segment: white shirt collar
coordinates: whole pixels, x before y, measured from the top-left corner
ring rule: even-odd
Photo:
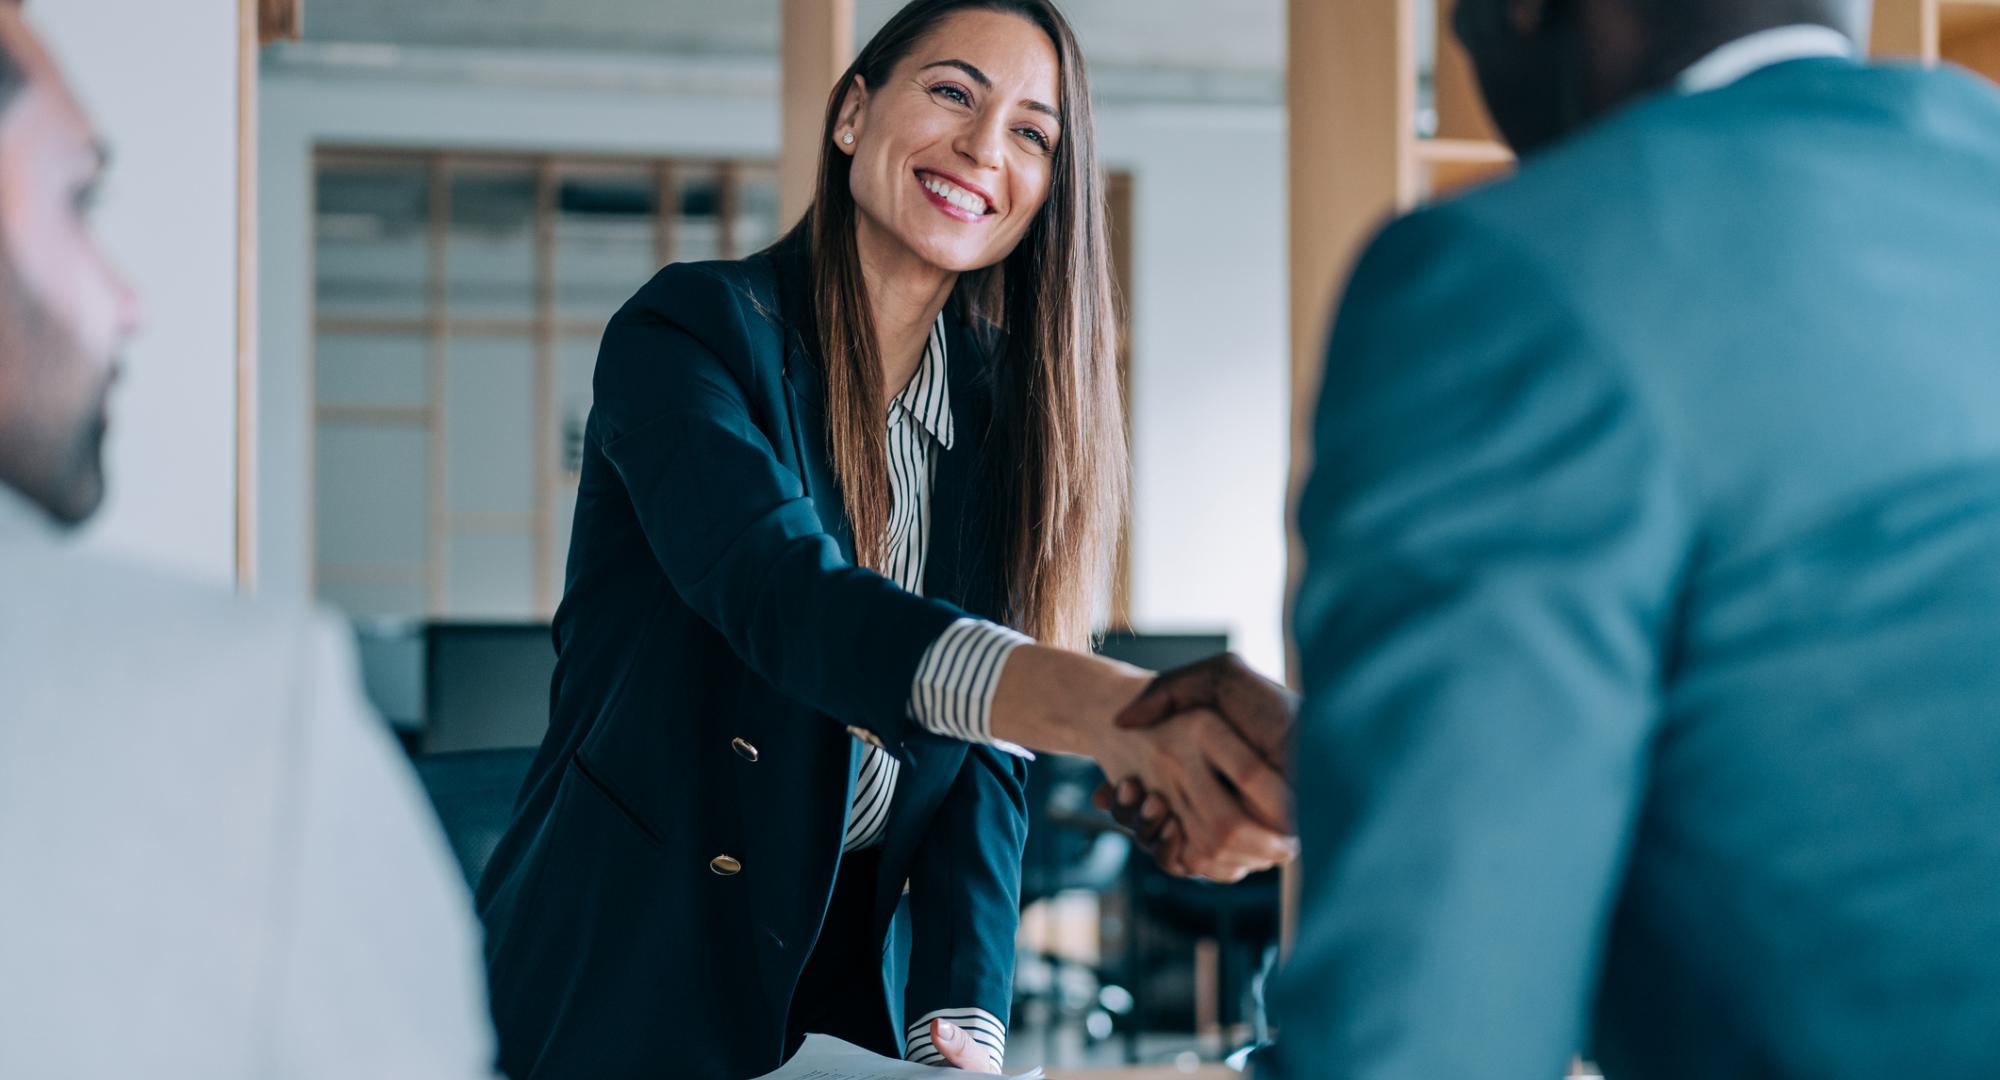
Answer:
[[[1677,89],[1684,94],[1695,94],[1722,88],[1767,67],[1794,60],[1821,57],[1853,57],[1856,53],[1855,43],[1845,35],[1829,27],[1811,24],[1797,24],[1757,32],[1727,43],[1686,69],[1677,81]]]

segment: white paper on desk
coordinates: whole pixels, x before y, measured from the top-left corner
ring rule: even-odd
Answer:
[[[882,1056],[827,1035],[809,1034],[799,1052],[781,1068],[755,1080],[936,1080],[941,1077],[973,1075],[960,1071],[916,1064]],[[1014,1074],[1011,1080],[1043,1080],[1043,1070],[1038,1068],[1026,1073]]]

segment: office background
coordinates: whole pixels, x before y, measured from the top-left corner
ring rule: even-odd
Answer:
[[[328,371],[363,344],[322,324],[339,283],[366,275],[354,262],[387,255],[339,246],[338,229],[368,226],[314,200],[341,194],[321,155],[330,147],[515,154],[511,209],[504,191],[457,173],[456,223],[446,245],[451,315],[533,315],[531,200],[537,158],[554,157],[565,211],[587,198],[589,158],[636,160],[621,186],[637,199],[619,252],[615,215],[566,214],[555,241],[558,280],[605,270],[589,304],[559,304],[580,327],[561,335],[559,423],[541,453],[559,459],[594,349],[593,330],[648,271],[647,164],[675,161],[681,197],[673,256],[718,256],[716,165],[738,172],[734,252],[750,252],[779,228],[773,199],[779,128],[779,4],[633,0],[407,4],[321,0],[307,10],[305,40],[274,46],[263,59],[260,141],[262,332],[257,553],[261,588],[292,595],[314,590],[329,567],[361,607],[409,609],[412,599],[352,584],[408,579],[419,529],[383,547],[341,547],[345,504],[322,492],[372,470],[368,454],[409,467],[416,432],[333,430],[302,423],[328,391]],[[1133,623],[1153,629],[1219,628],[1267,669],[1282,665],[1283,497],[1288,375],[1284,326],[1282,6],[1274,0],[1233,6],[1225,32],[1213,32],[1215,4],[1130,0],[1076,9],[1105,104],[1099,118],[1106,165],[1131,179],[1131,393],[1136,487],[1131,572]],[[488,618],[545,612],[549,595],[535,590],[534,542],[493,515],[533,513],[530,485],[494,478],[511,492],[483,501],[460,485],[443,541],[446,583],[430,597],[433,614]],[[531,447],[534,423],[526,381],[531,343],[465,334],[465,355],[447,357],[448,477],[526,465],[487,459],[477,446]],[[505,383],[481,385],[495,411],[480,415],[450,399],[459,370],[484,363]],[[880,1],[857,4],[855,34],[863,39],[896,5]],[[382,221],[400,243],[423,245],[417,222]],[[425,499],[415,486],[378,493],[406,511]],[[421,302],[423,271],[406,260],[405,298]],[[493,277],[483,297],[464,293],[466,271]],[[327,459],[354,448],[354,474]],[[544,512],[565,519],[559,495]]]
[[[567,523],[567,468],[598,326],[659,260],[747,253],[780,230],[781,37],[798,0],[308,0],[205,0],[164,6],[42,0],[29,5],[105,127],[117,162],[101,215],[106,241],[147,299],[147,330],[130,354],[111,447],[114,489],[89,542],[283,598],[318,598],[350,613],[381,646],[370,676],[393,718],[414,726],[425,709],[424,654],[396,650],[438,622],[532,626],[554,603]],[[1326,312],[1352,252],[1387,212],[1505,168],[1461,63],[1434,35],[1441,5],[1425,0],[1069,0],[1097,85],[1102,156],[1118,185],[1135,486],[1125,616],[1145,634],[1220,634],[1261,669],[1282,670],[1288,471],[1296,476],[1296,413],[1310,402]],[[2000,4],[1989,0],[1879,0],[1875,51],[2000,72]],[[1054,951],[1099,961],[1105,939],[1072,928],[1103,919],[1105,908],[1058,898],[1027,921]],[[853,36],[865,40],[897,0],[853,0]],[[1187,981],[1212,986],[1224,961],[1211,946]]]

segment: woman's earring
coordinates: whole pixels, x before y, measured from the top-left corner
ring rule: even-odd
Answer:
[[[854,142],[854,136],[852,132],[843,133],[842,140],[843,145],[851,146]]]

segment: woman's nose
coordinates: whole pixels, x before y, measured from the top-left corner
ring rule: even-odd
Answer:
[[[1000,165],[1003,133],[999,123],[975,119],[961,130],[955,149],[975,165],[988,168],[996,168]]]

